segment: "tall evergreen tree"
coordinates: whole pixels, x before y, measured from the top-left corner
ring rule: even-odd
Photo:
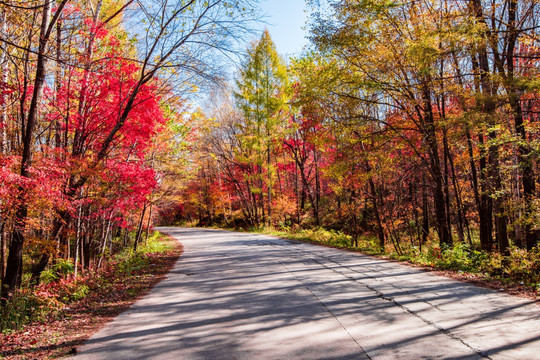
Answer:
[[[248,49],[246,60],[240,72],[236,83],[238,90],[235,94],[237,105],[244,117],[244,122],[238,125],[242,127],[244,146],[251,149],[250,158],[242,159],[253,167],[252,178],[247,180],[252,182],[252,197],[258,211],[257,220],[265,222],[270,220],[272,215],[272,190],[276,175],[274,157],[278,139],[280,139],[281,129],[280,124],[283,118],[283,112],[290,96],[287,69],[282,58],[278,54],[268,31],[266,29],[259,40]]]

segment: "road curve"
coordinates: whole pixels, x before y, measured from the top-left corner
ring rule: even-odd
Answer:
[[[179,359],[183,360],[200,359],[303,359],[310,360],[355,359],[540,359],[540,306],[534,302],[440,277],[418,269],[358,254],[260,235],[203,229],[163,228],[158,229],[175,237],[184,244],[184,254],[166,279],[156,286],[152,292],[93,336],[74,359]]]

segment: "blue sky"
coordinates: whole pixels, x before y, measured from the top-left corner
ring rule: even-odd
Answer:
[[[307,15],[304,11],[305,7],[305,0],[261,0],[260,4],[263,12],[269,16],[264,20],[268,23],[261,25],[262,28],[267,27],[276,45],[278,52],[283,56],[289,56],[297,54],[302,51],[303,46],[307,44],[307,39],[305,39],[306,32],[301,28],[305,26]]]

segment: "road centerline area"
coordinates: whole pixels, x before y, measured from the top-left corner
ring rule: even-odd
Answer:
[[[347,328],[332,311],[324,302],[311,288],[295,275],[292,271],[287,268],[287,266],[277,259],[274,259],[277,261],[290,273],[301,283],[310,291],[313,296],[334,318],[347,333],[353,341],[357,344],[359,348],[361,353],[366,357],[371,360],[371,357],[367,354],[358,341],[348,330]]]

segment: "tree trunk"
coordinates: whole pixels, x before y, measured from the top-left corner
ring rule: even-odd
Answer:
[[[369,179],[369,183],[371,194],[373,207],[377,225],[377,232],[379,243],[379,247],[384,254],[385,250],[385,236],[381,218],[377,201],[377,193],[375,185],[371,177]]]
[[[465,232],[467,235],[467,244],[472,245],[471,235],[465,209],[463,204],[461,190],[458,181],[455,169],[453,157],[448,148],[448,144],[446,141],[445,146],[447,147],[448,157],[451,173],[452,185],[454,190],[456,201],[457,206],[458,226],[458,234],[460,241],[464,242],[464,238]]]
[[[525,206],[525,210],[523,216],[526,220],[523,227],[527,249],[530,250],[539,243],[538,232],[534,230],[531,221],[526,221],[534,217],[535,208],[533,203],[536,196],[536,187],[532,151],[530,147],[526,145],[528,143],[523,118],[521,106],[516,96],[511,96],[510,101],[514,115],[515,132],[519,135],[521,141],[518,147],[518,163],[522,173],[523,197]]]
[[[111,222],[113,213],[112,209],[108,218],[105,226],[105,230],[102,234],[102,245],[100,253],[100,256],[97,267],[100,268],[104,257],[107,244],[111,230]]]
[[[509,255],[509,243],[507,230],[506,217],[504,213],[502,189],[501,179],[499,169],[499,159],[498,146],[491,145],[489,148],[490,176],[490,181],[491,181],[494,194],[493,199],[493,208],[495,224],[496,234],[499,250],[504,255]],[[495,131],[490,131],[489,136],[492,142],[496,141],[497,137]]]
[[[78,268],[80,248],[81,238],[80,240],[81,230],[81,225],[82,209],[82,205],[79,205],[77,220],[76,233],[75,253],[74,266],[74,276],[77,277],[78,272]]]
[[[14,228],[11,241],[9,247],[9,251],[6,266],[6,271],[2,285],[1,294],[1,299],[7,299],[14,290],[20,286],[20,278],[19,274],[22,270],[22,255],[24,239],[23,231],[27,214],[27,208],[25,205],[21,205],[16,212]]]
[[[39,46],[37,55],[33,94],[26,119],[26,128],[24,129],[23,146],[20,175],[26,178],[30,177],[29,170],[32,160],[32,154],[34,142],[34,130],[36,126],[38,113],[41,103],[46,72],[46,48],[50,37],[51,27],[58,18],[68,0],[63,0],[58,6],[52,22],[50,18],[52,2],[48,0],[44,0],[40,33]],[[12,241],[10,245],[5,278],[5,286],[2,287],[1,298],[7,298],[20,284],[20,278],[22,275],[22,253],[25,239],[24,234],[28,212],[27,205],[25,199],[25,190],[21,189],[20,194],[17,198],[17,209],[15,213],[14,226]]]
[[[134,244],[133,250],[136,252],[137,251],[138,243],[140,242],[142,231],[143,224],[144,218],[146,211],[147,207],[147,203],[145,202],[142,213],[140,218],[136,235],[135,239]]]
[[[444,127],[442,131],[443,133],[443,184],[445,201],[446,213],[446,219],[447,225],[451,233],[451,228],[452,224],[451,219],[451,202],[449,180],[449,155],[449,151],[447,141],[447,131]],[[463,242],[463,233],[459,231],[459,226],[458,229],[458,239]],[[444,100],[443,102],[443,120],[444,118]]]
[[[452,240],[451,233],[448,222],[443,185],[443,175],[441,167],[434,120],[431,101],[430,91],[426,84],[423,89],[424,117],[424,136],[429,150],[430,170],[433,183],[432,186],[438,237],[439,235],[439,242],[441,246],[452,246]]]
[[[426,243],[430,232],[429,227],[429,206],[427,194],[427,186],[425,176],[422,176],[422,240],[421,245]]]
[[[148,219],[146,226],[145,243],[146,244],[148,240],[149,236],[149,232],[151,224],[152,214],[153,207],[153,203],[152,202],[150,203]],[[225,211],[224,209],[223,211]]]
[[[2,222],[1,226],[0,227],[0,284],[3,284],[5,269],[5,250],[6,242],[4,229],[5,227],[5,222]]]

